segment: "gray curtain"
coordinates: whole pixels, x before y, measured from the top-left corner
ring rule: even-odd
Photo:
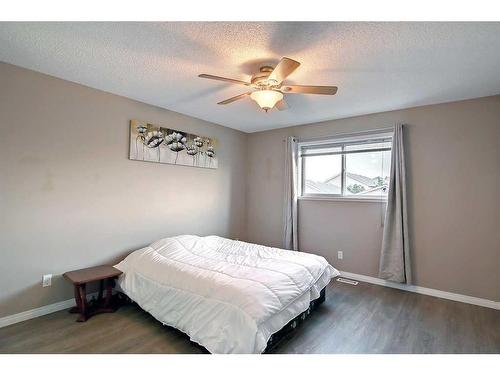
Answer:
[[[392,148],[390,179],[386,214],[385,218],[381,253],[379,269],[379,276],[384,279],[395,282],[411,284],[411,277],[410,256],[407,215],[407,201],[406,188],[403,125],[398,123],[394,129]]]
[[[284,187],[283,232],[283,246],[285,249],[298,250],[297,219],[297,196],[298,192],[297,177],[297,141],[295,137],[289,137],[285,140],[285,144]]]

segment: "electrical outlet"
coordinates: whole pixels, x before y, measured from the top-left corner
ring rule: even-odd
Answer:
[[[46,274],[48,275],[43,275],[42,281],[42,285],[43,287],[47,287],[51,286],[52,276],[52,274]]]
[[[337,254],[338,259],[341,260],[343,259],[343,251],[338,251]]]

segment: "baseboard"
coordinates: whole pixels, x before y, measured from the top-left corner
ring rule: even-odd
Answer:
[[[400,284],[373,277],[344,271],[340,271],[342,277],[350,278],[355,280],[407,291],[436,297],[490,308],[500,310],[500,302],[469,296],[449,292],[428,288],[412,285]],[[67,300],[44,306],[8,316],[0,318],[0,328],[38,317],[69,308],[75,305],[74,299]],[[88,295],[89,299],[97,295],[97,292]]]
[[[33,309],[22,312],[12,315],[0,318],[0,328],[14,324],[31,319],[69,308],[75,305],[75,299],[69,299],[64,301],[59,302]],[[88,295],[88,298],[96,297],[98,293],[92,293]]]
[[[340,271],[342,277],[350,278],[355,280],[369,283],[407,291],[441,298],[490,308],[500,310],[500,302],[481,298],[458,294],[434,289],[412,285],[401,284],[369,276],[361,275],[349,272]]]

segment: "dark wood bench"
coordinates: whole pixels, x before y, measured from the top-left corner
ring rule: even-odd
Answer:
[[[104,265],[67,272],[62,275],[74,284],[74,294],[76,306],[70,309],[70,313],[79,313],[78,322],[84,322],[94,315],[101,313],[108,313],[116,311],[117,306],[112,303],[112,292],[115,285],[115,279],[123,273],[112,266]],[[97,300],[93,303],[89,304],[87,300],[87,291],[86,284],[92,282],[99,281],[99,290]],[[106,294],[103,299],[104,286],[106,289]]]

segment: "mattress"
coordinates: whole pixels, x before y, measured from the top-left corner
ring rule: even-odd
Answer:
[[[117,282],[125,294],[162,323],[183,331],[195,342],[203,346],[211,353],[259,353],[263,352],[271,335],[279,330],[295,317],[308,309],[310,302],[320,296],[320,291],[339,273],[321,256],[269,247],[213,236],[201,237],[190,234],[162,239],[132,253],[115,267],[123,272]]]

